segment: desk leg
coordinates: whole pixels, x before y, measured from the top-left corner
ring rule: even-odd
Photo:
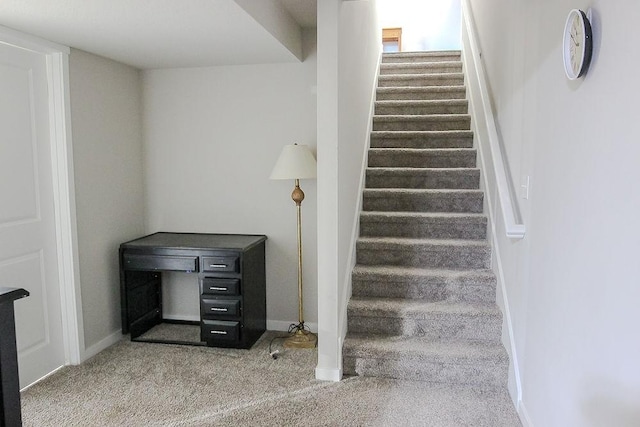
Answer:
[[[21,410],[17,355],[15,325],[15,319],[13,301],[0,304],[0,378],[1,382],[0,391],[0,426],[12,427],[17,426],[21,426]]]

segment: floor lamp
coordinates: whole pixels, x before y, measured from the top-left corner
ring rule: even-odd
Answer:
[[[302,251],[301,220],[301,204],[304,198],[304,193],[299,185],[299,179],[312,179],[316,177],[316,161],[312,153],[307,145],[292,144],[284,147],[277,161],[269,179],[294,179],[295,186],[291,196],[296,205],[297,221],[298,276],[298,324],[292,324],[290,328],[291,335],[284,341],[284,346],[288,348],[312,348],[316,346],[317,336],[309,331],[304,325],[303,306]]]

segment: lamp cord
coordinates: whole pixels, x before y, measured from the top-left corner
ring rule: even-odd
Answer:
[[[311,332],[310,328],[305,325],[304,321],[301,321],[303,322],[289,324],[290,325],[288,329],[288,333],[291,334],[299,331],[303,331]]]
[[[269,355],[275,360],[278,356],[277,355],[281,352],[278,350],[272,351],[273,342],[278,339],[286,339],[290,337],[294,333],[298,331],[303,331],[311,332],[310,328],[304,324],[304,322],[299,323],[293,323],[289,325],[288,331],[288,335],[278,336],[273,337],[270,341],[269,345],[268,350]],[[317,342],[316,345],[317,347]]]

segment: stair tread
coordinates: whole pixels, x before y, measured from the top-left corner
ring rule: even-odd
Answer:
[[[363,243],[376,243],[383,244],[406,245],[418,245],[441,246],[467,246],[488,247],[489,245],[486,240],[456,239],[444,239],[422,238],[396,237],[358,237],[356,242]]]
[[[377,100],[375,104],[382,106],[382,105],[405,106],[413,106],[436,105],[465,105],[469,102],[465,99],[436,99],[434,100]]]
[[[463,72],[439,72],[437,73],[427,73],[405,74],[385,74],[379,75],[379,79],[386,80],[409,80],[418,79],[423,77],[428,78],[438,77],[443,79],[452,78],[463,78]]]
[[[436,50],[432,51],[413,51],[391,52],[385,52],[381,55],[390,57],[394,56],[399,57],[404,57],[427,56],[446,56],[457,55],[461,54],[461,50]]]
[[[419,66],[421,65],[436,66],[440,65],[445,66],[449,65],[450,66],[455,66],[462,65],[462,60],[457,60],[453,61],[443,61],[435,62],[431,61],[417,62],[410,62],[388,63],[382,63],[381,65],[385,68],[393,68],[398,67],[400,68],[410,66]]]
[[[411,120],[415,121],[422,120],[444,121],[457,120],[465,120],[470,119],[470,114],[458,114],[447,113],[443,114],[433,114],[411,115],[373,115],[374,120],[381,121]]]
[[[406,62],[384,63],[380,64],[382,65],[381,70],[390,71],[398,71],[410,69],[420,69],[420,70],[456,68],[459,69],[462,67],[462,61],[439,61],[437,62]],[[443,73],[451,73],[445,71]]]
[[[456,269],[432,268],[425,268],[404,266],[380,265],[368,265],[356,264],[353,270],[353,274],[374,274],[397,275],[430,276],[438,276],[455,278],[456,277],[476,276],[491,277],[496,277],[491,269],[474,269],[470,268]]]
[[[428,315],[439,314],[477,316],[491,316],[489,317],[501,316],[501,312],[496,304],[492,302],[476,302],[472,303],[462,302],[441,301],[433,302],[416,299],[372,297],[352,296],[348,306],[348,311],[362,317],[377,317],[394,318],[396,317],[418,319],[425,319]]]
[[[377,91],[380,93],[391,92],[438,92],[461,91],[466,91],[466,85],[434,85],[432,86],[400,86],[402,87],[387,86],[377,87]]]
[[[361,211],[361,217],[379,217],[402,218],[443,218],[466,219],[482,219],[486,218],[486,215],[481,213],[435,212],[407,212],[401,211],[397,212],[391,211]]]
[[[443,148],[424,148],[402,147],[389,147],[391,148],[383,147],[373,147],[369,149],[369,152],[384,153],[405,153],[416,154],[425,153],[440,154],[444,155],[460,153],[476,153],[478,149],[472,148],[461,148],[457,147]]]
[[[409,194],[441,194],[454,193],[461,194],[479,194],[483,193],[483,190],[475,189],[423,189],[401,188],[365,188],[362,192],[371,194],[375,193],[379,193],[384,194],[384,193]],[[471,168],[458,168],[462,170],[467,169],[473,169]]]
[[[356,357],[395,359],[406,359],[410,358],[425,359],[436,362],[455,363],[483,360],[488,360],[496,362],[508,362],[508,356],[502,344],[498,343],[482,341],[452,340],[435,340],[431,338],[416,336],[395,336],[349,333],[345,338],[343,350],[345,356]]]
[[[399,138],[408,137],[461,137],[459,136],[468,137],[473,137],[473,131],[469,130],[442,130],[438,131],[372,131],[371,135],[376,137],[385,136],[394,136]]]
[[[399,167],[382,166],[378,167],[367,167],[365,172],[377,174],[383,174],[404,173],[414,175],[433,173],[469,172],[479,172],[480,169],[476,167],[458,167],[454,168],[448,167],[437,168],[405,167]]]

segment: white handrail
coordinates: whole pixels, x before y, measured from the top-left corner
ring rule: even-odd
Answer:
[[[463,22],[469,41],[470,61],[465,61],[468,78],[477,77],[478,85],[467,85],[470,92],[470,101],[478,100],[480,104],[471,109],[476,123],[482,122],[486,127],[489,150],[493,166],[497,193],[503,217],[507,238],[522,239],[525,234],[525,226],[521,221],[514,205],[511,193],[511,187],[507,178],[506,166],[500,144],[486,83],[486,78],[481,59],[477,35],[471,15],[469,0],[462,0],[462,7]],[[484,113],[484,118],[480,117],[480,108]],[[468,55],[464,54],[467,60]]]

